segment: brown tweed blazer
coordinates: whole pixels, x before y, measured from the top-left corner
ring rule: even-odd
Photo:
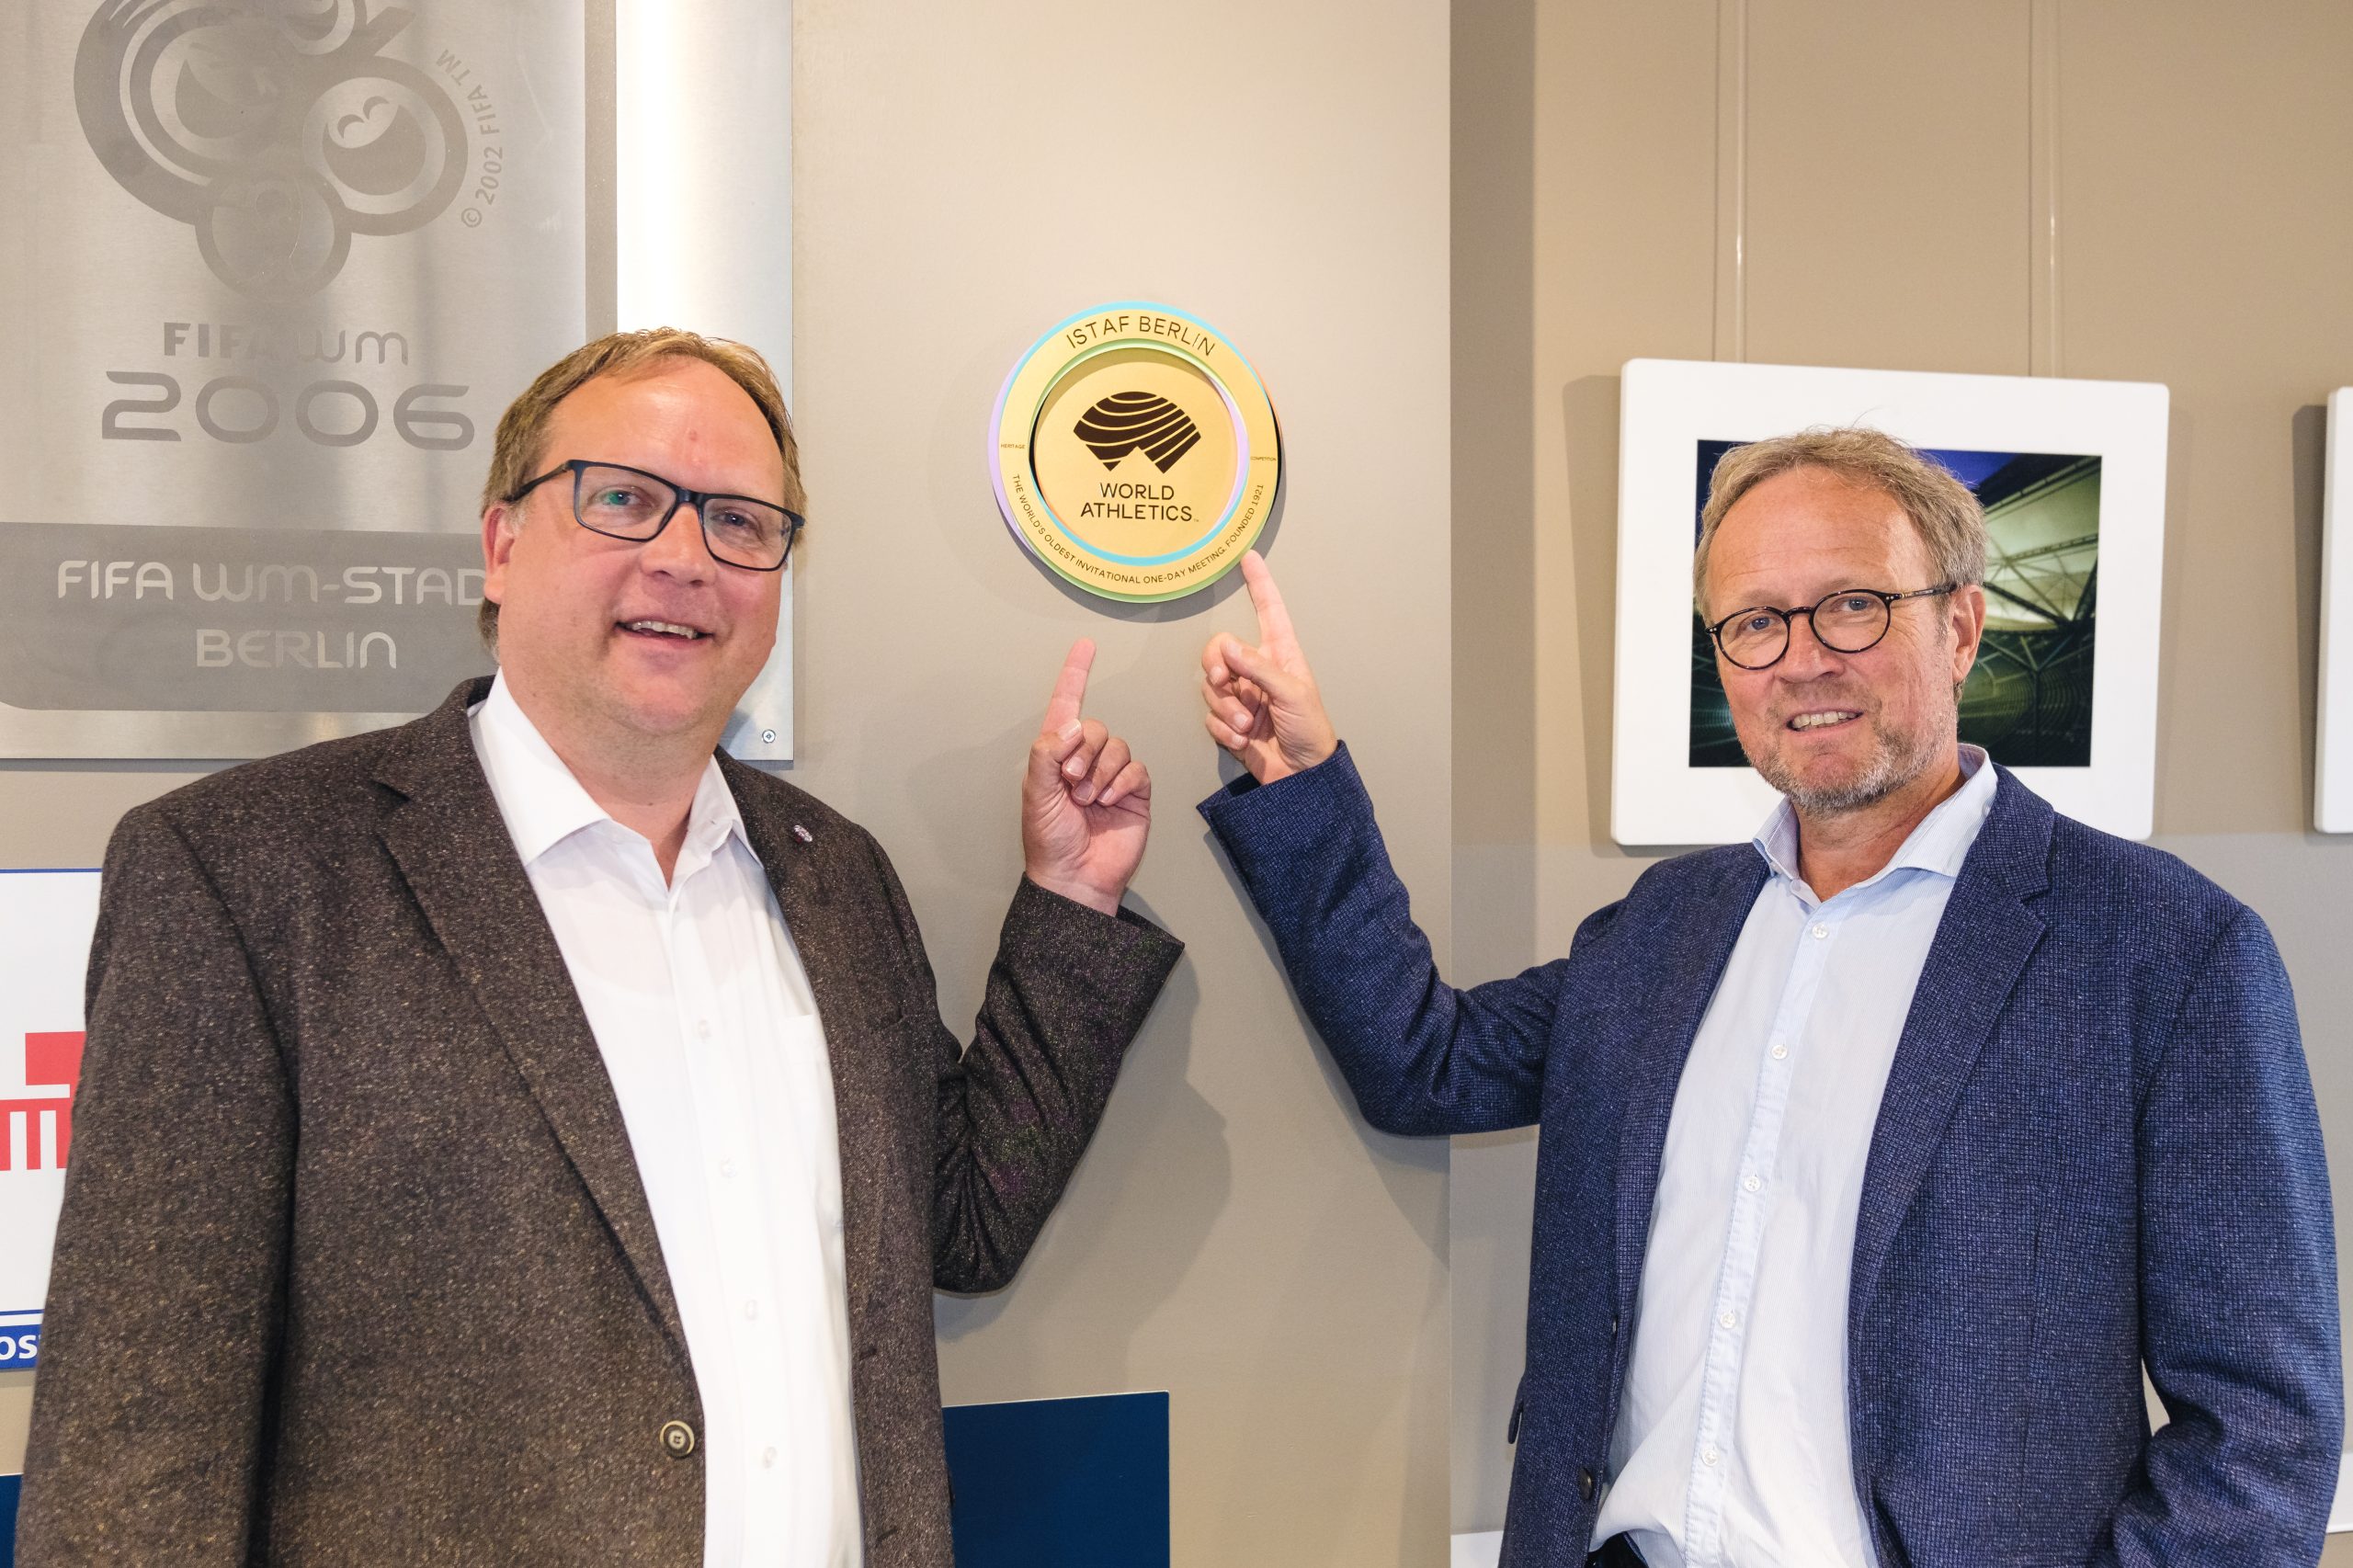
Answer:
[[[488,686],[473,681],[417,722],[228,770],[128,813],[109,846],[89,981],[85,1065],[45,1325],[18,1533],[22,1564],[700,1565],[704,1513],[701,1454],[670,1456],[664,1424],[701,1425],[696,1387],[650,1212],[597,1047],[471,744],[465,710]],[[876,1568],[951,1562],[931,1290],[995,1289],[1010,1278],[1084,1151],[1122,1059],[1181,947],[1133,915],[1109,919],[1024,882],[1013,901],[970,1049],[938,1021],[933,978],[903,889],[870,835],[793,786],[721,759],[805,964],[827,1033],[838,1104],[854,1393],[868,1563]]]

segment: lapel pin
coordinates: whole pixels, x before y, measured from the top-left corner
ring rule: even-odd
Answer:
[[[813,835],[802,825],[797,823],[792,825],[792,833],[801,843],[808,844],[813,842]]]

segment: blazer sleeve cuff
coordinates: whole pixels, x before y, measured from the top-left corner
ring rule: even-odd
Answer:
[[[1246,774],[1203,801],[1197,808],[1248,887],[1263,888],[1262,871],[1326,847],[1337,835],[1371,829],[1373,804],[1344,741],[1332,756],[1318,765],[1262,787]]]
[[[1073,980],[1091,983],[1108,992],[1135,992],[1148,1006],[1184,952],[1184,942],[1123,903],[1114,917],[1043,888],[1024,876],[1007,912],[1001,935],[1002,948],[1063,969]]]

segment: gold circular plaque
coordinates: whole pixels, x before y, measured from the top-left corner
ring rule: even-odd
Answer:
[[[1206,587],[1233,567],[1258,536],[1279,491],[1279,437],[1273,408],[1254,369],[1233,346],[1197,317],[1164,305],[1134,301],[1108,304],[1073,316],[1048,332],[1016,363],[1000,393],[992,425],[995,487],[1001,511],[1017,540],[1062,577],[1100,597],[1132,602],[1165,601]]]

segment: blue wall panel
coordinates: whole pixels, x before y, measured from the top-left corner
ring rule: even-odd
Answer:
[[[953,1528],[958,1568],[1169,1568],[1170,1551],[1168,1394],[1154,1392],[949,1407],[945,1413],[947,1455],[954,1494]]]

